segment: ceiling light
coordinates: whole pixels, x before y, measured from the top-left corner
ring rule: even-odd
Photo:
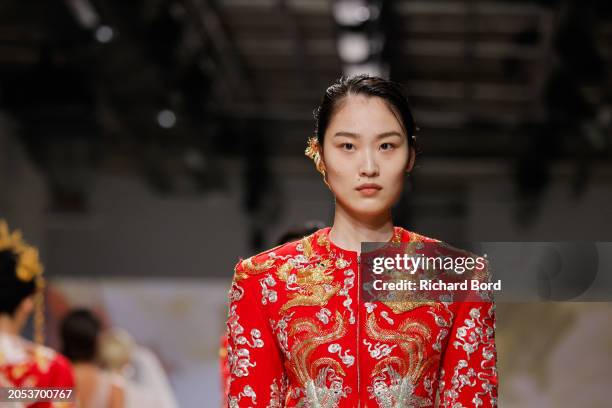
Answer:
[[[95,36],[98,41],[102,43],[106,43],[110,42],[113,38],[114,36],[114,32],[112,28],[103,24],[96,29]]]
[[[346,26],[356,26],[362,24],[371,18],[371,13],[369,8],[364,0],[340,0],[333,3],[333,15],[339,25]]]
[[[357,33],[347,32],[345,33],[341,33],[338,38],[338,52],[341,59],[346,62],[351,63],[363,62],[363,61],[367,60],[370,55],[370,45],[368,37],[365,33]]]
[[[168,129],[171,128],[175,125],[176,121],[176,116],[174,112],[166,109],[167,110],[162,110],[158,113],[157,117],[157,121],[160,127]]]

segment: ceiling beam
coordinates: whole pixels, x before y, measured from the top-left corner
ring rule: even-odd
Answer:
[[[224,27],[221,17],[209,0],[182,0],[183,4],[196,25],[199,31],[208,38],[220,60],[221,66],[220,72],[225,78],[220,81],[221,85],[226,87],[226,96],[229,101],[245,100],[252,101],[256,99],[255,91],[248,79],[245,73],[245,68],[236,49]]]

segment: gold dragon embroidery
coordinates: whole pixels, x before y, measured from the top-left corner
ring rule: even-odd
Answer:
[[[314,318],[308,317],[297,319],[290,325],[289,335],[295,338],[295,342],[291,348],[292,359],[286,362],[287,369],[293,373],[299,382],[304,387],[307,401],[302,402],[313,408],[331,408],[337,406],[337,401],[344,393],[338,393],[338,389],[342,389],[342,379],[346,374],[339,362],[330,357],[321,357],[310,362],[312,353],[319,347],[324,344],[332,342],[345,336],[347,329],[344,318],[338,310],[335,314],[334,324],[331,328],[327,329]]]
[[[407,318],[399,324],[396,328],[390,329],[381,328],[378,324],[374,313],[371,313],[366,323],[366,332],[374,340],[397,345],[404,355],[386,357],[376,364],[371,374],[372,384],[371,391],[381,406],[391,408],[409,406],[429,406],[431,402],[414,394],[416,385],[420,382],[423,375],[430,367],[438,362],[439,355],[427,356],[426,345],[431,340],[431,332],[428,326],[411,318]]]
[[[290,296],[288,301],[280,308],[282,313],[293,307],[298,306],[322,306],[326,305],[330,298],[336,294],[340,288],[339,283],[334,283],[333,268],[333,264],[331,259],[324,259],[313,265],[308,265],[296,271],[297,278],[295,283],[300,287],[300,291]]]

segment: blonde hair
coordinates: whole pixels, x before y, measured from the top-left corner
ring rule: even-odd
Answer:
[[[101,364],[106,368],[112,371],[121,371],[131,361],[133,351],[136,345],[134,340],[128,332],[119,328],[111,328],[104,332],[100,338],[99,357]]]

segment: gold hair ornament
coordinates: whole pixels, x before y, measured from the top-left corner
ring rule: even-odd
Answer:
[[[5,220],[0,219],[0,251],[9,250],[13,252],[17,257],[15,271],[18,280],[26,283],[34,281],[36,288],[34,300],[35,308],[34,314],[35,340],[38,344],[43,344],[44,340],[44,294],[45,282],[42,274],[44,269],[42,264],[40,263],[38,250],[34,247],[29,245],[22,239],[22,235],[20,231],[16,230],[11,233]]]
[[[321,158],[320,152],[321,148],[319,143],[317,137],[310,137],[308,140],[308,145],[305,151],[305,155],[311,159],[312,159],[318,172],[322,174],[324,182],[327,186],[327,187],[331,189],[330,185],[328,183],[327,179],[325,166]]]

